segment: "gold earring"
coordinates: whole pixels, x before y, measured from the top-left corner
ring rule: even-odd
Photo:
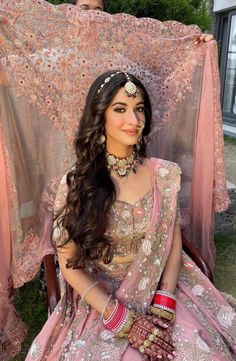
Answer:
[[[141,144],[142,138],[140,138],[137,143],[136,145],[136,149],[139,151],[141,147]]]
[[[105,143],[106,139],[105,135],[103,133],[98,140],[98,144],[101,145],[103,145]]]

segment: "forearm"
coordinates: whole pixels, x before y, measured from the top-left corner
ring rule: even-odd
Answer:
[[[85,293],[92,284],[96,281],[89,273],[84,270],[80,269],[76,269],[66,268],[67,259],[69,258],[71,250],[65,249],[60,248],[58,252],[58,257],[60,268],[64,278],[71,287],[81,296]],[[115,305],[115,302],[112,298],[107,306],[107,303],[109,295],[99,284],[96,284],[86,295],[84,299],[88,304],[101,314],[102,314],[105,308],[104,317],[105,319],[109,317]]]
[[[182,242],[180,228],[179,226],[175,226],[174,230],[173,239],[171,250],[165,267],[163,272],[159,288],[160,290],[164,290],[170,292],[170,293],[174,293],[177,285],[180,268],[181,263],[182,251]]]

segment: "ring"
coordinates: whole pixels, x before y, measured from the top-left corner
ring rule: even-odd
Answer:
[[[148,340],[152,342],[156,340],[157,336],[153,334],[150,334],[148,338]]]
[[[146,352],[145,351],[145,349],[143,345],[139,347],[139,351],[142,353]]]

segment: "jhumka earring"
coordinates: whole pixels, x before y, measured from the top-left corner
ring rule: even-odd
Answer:
[[[142,137],[140,137],[136,145],[136,149],[139,151],[141,147]]]
[[[98,140],[98,144],[103,146],[106,140],[106,138],[104,134],[102,134]]]

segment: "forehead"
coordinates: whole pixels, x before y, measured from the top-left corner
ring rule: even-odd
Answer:
[[[123,87],[121,88],[120,88],[113,98],[111,104],[111,105],[115,103],[120,103],[118,102],[124,103],[131,106],[139,103],[144,101],[142,93],[138,88],[138,93],[136,97],[131,97],[127,96],[126,92],[124,87]]]
[[[89,7],[94,8],[99,8],[103,9],[104,7],[103,1],[101,0],[78,0],[76,4],[77,6],[86,5]]]

